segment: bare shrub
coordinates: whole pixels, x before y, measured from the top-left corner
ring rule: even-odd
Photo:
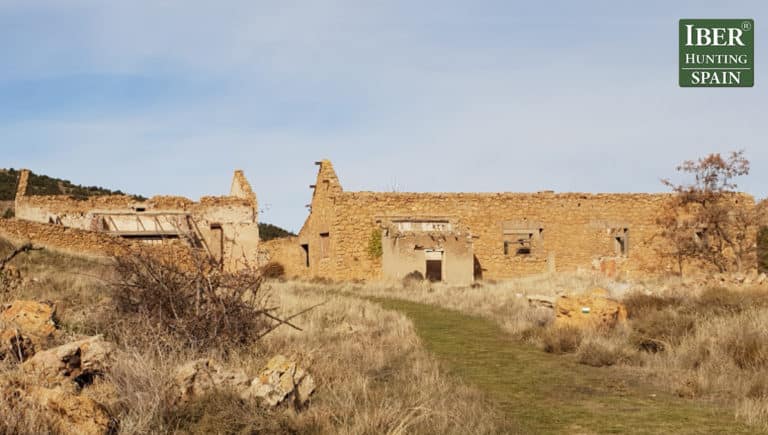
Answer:
[[[551,326],[544,331],[540,337],[545,351],[549,353],[559,354],[576,352],[582,340],[582,332],[579,328],[572,326]]]
[[[412,271],[403,277],[402,282],[403,287],[409,288],[419,284],[423,282],[425,278],[423,274],[419,271]]]
[[[664,296],[653,294],[648,294],[636,292],[629,294],[622,299],[622,303],[626,306],[629,318],[636,318],[645,316],[655,311],[659,311],[669,307],[675,307],[680,306],[683,302],[682,298],[669,296]]]
[[[579,363],[595,367],[611,366],[620,363],[627,363],[631,361],[633,356],[631,351],[625,347],[625,344],[618,340],[614,341],[603,339],[593,339],[584,340],[579,347],[577,353],[577,359]]]
[[[281,263],[272,261],[268,263],[262,267],[261,272],[264,278],[269,279],[277,279],[285,277],[285,268]]]
[[[762,289],[740,290],[735,290],[722,287],[709,287],[703,291],[695,301],[694,308],[703,314],[711,314],[720,315],[737,314],[750,309],[768,306],[768,292]]]
[[[140,250],[132,254],[118,257],[116,267],[118,278],[112,286],[116,317],[108,320],[142,331],[165,335],[167,339],[195,349],[216,348],[225,351],[233,346],[239,346],[254,342],[273,328],[270,321],[274,318],[267,310],[267,297],[261,290],[262,276],[250,270],[234,272],[225,272],[212,260],[207,257],[193,257],[192,264],[180,265],[175,257],[150,252],[146,250]]]
[[[683,314],[670,309],[652,312],[641,318],[632,320],[632,326],[634,330],[631,339],[636,346],[642,350],[654,352],[666,350],[673,345],[679,344],[682,338],[694,331],[696,323],[696,319],[694,315],[690,314]]]
[[[768,342],[766,342],[764,334],[753,331],[739,331],[741,332],[726,337],[727,341],[723,345],[727,353],[732,359],[735,365],[740,368],[754,370],[765,368],[768,364]]]

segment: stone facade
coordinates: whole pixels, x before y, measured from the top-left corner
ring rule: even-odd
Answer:
[[[86,253],[111,253],[115,238],[131,242],[162,243],[180,239],[204,250],[213,257],[221,260],[225,268],[231,270],[257,265],[259,239],[257,198],[242,171],[236,171],[233,178],[230,194],[226,196],[204,197],[197,202],[181,197],[157,196],[145,201],[139,201],[129,196],[97,196],[82,200],[77,200],[65,195],[45,196],[26,195],[29,172],[23,169],[20,176],[15,203],[16,220],[6,220],[2,225],[5,233],[17,233],[14,238],[21,237],[25,221],[45,225],[27,228],[28,235],[24,236],[38,244],[64,250],[72,247]]]
[[[458,268],[452,280],[450,270],[444,280],[462,284],[473,278],[500,279],[557,271],[595,270],[611,275],[661,273],[674,270],[675,264],[660,258],[657,218],[673,197],[669,194],[628,193],[624,194],[556,193],[549,191],[534,193],[442,193],[344,192],[330,161],[320,161],[309,215],[297,238],[281,242],[280,249],[271,254],[271,260],[281,262],[292,275],[303,277],[321,277],[336,280],[365,280],[381,278],[398,278],[409,269],[425,271],[420,264],[436,252],[441,252],[444,260],[443,270]],[[392,224],[419,227],[418,231],[392,231]],[[451,224],[450,231],[435,231],[423,225]],[[754,206],[754,198],[743,194],[745,206]],[[471,262],[461,259],[471,252]],[[392,258],[399,266],[387,265]]]

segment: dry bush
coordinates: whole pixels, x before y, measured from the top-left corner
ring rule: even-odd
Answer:
[[[670,296],[662,296],[662,295],[634,292],[625,296],[622,301],[626,308],[630,318],[638,318],[643,317],[655,311],[660,311],[669,307],[679,307],[683,302],[682,297]]]
[[[595,367],[610,366],[615,364],[620,361],[621,356],[614,347],[612,348],[600,342],[589,341],[581,344],[578,349],[577,356],[579,363]]]
[[[592,333],[583,338],[581,343],[578,348],[576,355],[579,363],[595,367],[611,366],[617,364],[635,364],[639,362],[638,353],[627,341],[628,328],[620,328],[615,331],[601,331]]]
[[[694,331],[696,326],[696,317],[691,314],[685,314],[669,309],[665,309],[661,311],[650,312],[646,316],[632,320],[633,333],[631,337],[633,344],[642,350],[656,352],[665,350],[672,346],[679,344],[684,337]]]
[[[285,277],[285,268],[281,263],[272,261],[263,266],[261,270],[261,273],[264,278],[271,279],[279,279]]]
[[[425,280],[424,276],[421,272],[417,271],[412,271],[404,276],[402,280],[402,284],[404,288],[409,288],[421,284]]]
[[[175,258],[167,255],[159,255],[147,250],[140,250],[131,255],[125,255],[117,258],[116,270],[118,277],[111,287],[115,310],[108,322],[125,324],[136,331],[143,331],[162,336],[164,340],[177,342],[194,349],[218,348],[223,351],[254,342],[271,329],[271,316],[268,312],[266,293],[261,291],[262,276],[251,270],[225,272],[212,259],[200,257],[191,265],[177,263]]]
[[[583,336],[581,329],[570,325],[566,326],[551,326],[545,329],[540,338],[545,352],[557,354],[572,353],[578,349]]]

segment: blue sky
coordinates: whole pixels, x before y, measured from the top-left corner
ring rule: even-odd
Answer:
[[[767,4],[758,1],[530,2],[494,1],[185,1],[134,0],[130,1],[0,0],[0,166],[30,169],[83,184],[98,185],[144,195],[177,194],[192,197],[227,192],[233,168],[244,168],[265,210],[260,219],[298,231],[306,216],[316,169],[313,161],[330,158],[346,190],[455,191],[558,191],[621,192],[664,191],[658,179],[669,176],[679,161],[712,152],[745,148],[754,170],[739,186],[761,199],[768,193],[768,159],[764,59],[768,59]],[[756,87],[744,89],[680,89],[677,83],[677,27],[679,18],[754,18],[756,23]]]

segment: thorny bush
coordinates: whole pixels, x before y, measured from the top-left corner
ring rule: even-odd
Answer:
[[[263,278],[258,270],[246,269],[235,272],[224,271],[219,263],[205,256],[191,252],[190,261],[178,261],[180,257],[159,254],[148,249],[142,249],[134,253],[117,258],[117,279],[112,286],[117,318],[115,321],[133,330],[147,332],[154,336],[162,335],[169,342],[176,342],[193,349],[217,348],[224,351],[234,346],[242,346],[257,340],[274,328],[274,322],[283,323],[280,319],[269,313],[267,293],[261,289]]]

